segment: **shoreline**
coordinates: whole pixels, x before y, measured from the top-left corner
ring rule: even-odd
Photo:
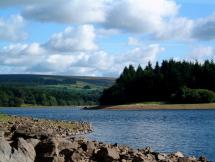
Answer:
[[[102,105],[93,107],[89,107],[83,109],[85,110],[215,110],[215,103],[210,103],[192,104],[148,104],[136,103],[138,104],[134,104],[118,105]]]
[[[0,114],[0,161],[9,162],[21,162],[25,161],[32,162],[102,162],[145,162],[143,161],[152,162],[170,161],[173,162],[209,162],[206,158],[202,156],[198,158],[184,155],[180,152],[170,153],[162,153],[153,151],[150,147],[148,147],[141,149],[135,149],[131,148],[126,145],[110,144],[105,143],[96,141],[89,141],[82,137],[75,136],[71,137],[71,136],[67,134],[64,137],[64,133],[55,132],[58,133],[54,135],[51,130],[52,129],[59,131],[60,128],[65,129],[64,125],[59,128],[59,126],[50,128],[49,124],[54,122],[56,124],[62,123],[66,124],[66,128],[68,128],[70,122],[59,121],[42,119],[40,120],[35,120],[31,118],[27,117],[21,117],[11,116]],[[76,126],[79,128],[80,124]],[[78,122],[77,123],[82,124]]]
[[[76,106],[78,105],[73,105],[69,106],[71,105],[67,106],[32,106],[28,105],[30,106],[25,106],[11,107],[4,107],[0,106],[0,109],[3,108],[1,109],[6,108],[21,108],[25,109],[32,108],[73,108],[82,109],[87,107],[88,108],[96,107],[98,105],[82,105]]]

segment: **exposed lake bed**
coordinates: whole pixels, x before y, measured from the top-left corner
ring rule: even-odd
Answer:
[[[163,152],[172,152],[181,151],[186,155],[193,155],[197,157],[204,155],[214,162],[215,158],[213,154],[215,147],[214,141],[215,133],[215,110],[167,110],[163,111],[159,110],[139,111],[114,111],[108,110],[90,111],[86,111],[78,109],[64,108],[59,109],[47,108],[31,108],[27,109],[17,108],[2,108],[0,111],[8,114],[26,116],[31,116],[35,118],[40,118],[64,120],[89,121],[94,126],[94,131],[86,137],[92,140],[96,140],[114,144],[115,143],[128,145],[135,148],[142,148],[150,146],[156,151]]]

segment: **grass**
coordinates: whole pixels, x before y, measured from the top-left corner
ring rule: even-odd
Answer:
[[[0,122],[6,122],[13,121],[15,119],[11,116],[10,116],[0,113]]]
[[[41,85],[37,87],[39,88],[46,89],[61,90],[72,91],[81,92],[92,91],[96,90],[100,90],[102,91],[105,87],[94,84],[84,83],[86,82],[77,81],[76,83],[72,84],[66,84],[50,85]],[[89,89],[84,89],[85,86],[89,86],[91,88]]]

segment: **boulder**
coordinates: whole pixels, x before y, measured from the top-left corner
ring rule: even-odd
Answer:
[[[39,143],[38,144],[35,148],[37,157],[36,158],[35,162],[42,162],[42,161],[46,162],[53,161],[53,159],[56,155],[58,157],[59,154],[58,145],[59,144],[57,139],[55,138],[52,138],[44,140]]]
[[[177,152],[173,154],[175,157],[183,158],[184,156],[181,152]]]
[[[84,151],[85,151],[88,156],[92,156],[94,152],[96,149],[95,143],[91,141],[86,142],[88,143],[83,143],[81,146],[81,147],[83,150]]]
[[[132,161],[133,162],[145,162],[145,160],[141,157],[134,157]]]
[[[7,141],[3,139],[1,139],[0,142],[0,162],[14,162],[10,157],[12,150],[11,146],[9,145],[8,141]]]
[[[71,162],[79,162],[83,160],[83,158],[80,152],[76,151],[72,154],[71,158]]]
[[[26,161],[30,162],[30,161],[34,162],[35,156],[36,158],[36,153],[33,146],[25,140],[23,138],[19,138],[18,141],[18,152],[22,151],[21,152],[23,153],[27,160]]]
[[[72,142],[68,140],[64,139],[58,139],[58,149],[59,151],[67,149],[71,150],[75,150],[78,149],[79,145],[77,141],[72,141]]]
[[[15,140],[20,137],[24,138],[25,139],[33,138],[40,139],[46,139],[51,135],[49,134],[45,131],[37,127],[19,126],[21,127],[19,127],[15,130],[13,134],[12,139]]]
[[[208,162],[207,158],[202,156],[200,158],[199,156],[199,161],[202,162]]]
[[[109,162],[111,161],[120,159],[119,153],[117,152],[116,148],[112,148],[102,147],[97,153],[95,157],[96,160],[98,161]]]
[[[16,145],[17,148],[12,148],[9,143],[9,142],[4,140],[0,140],[0,162],[34,162],[34,161],[36,154],[34,149],[32,145],[28,143],[24,139],[20,138],[19,138]]]
[[[25,140],[32,145],[34,147],[38,146],[37,145],[40,141],[40,140],[32,138]]]
[[[168,157],[167,156],[166,154],[161,154],[161,153],[157,155],[157,159],[160,161],[164,160]]]
[[[179,157],[178,162],[192,162],[194,161],[189,158],[183,157],[181,158],[180,159]]]

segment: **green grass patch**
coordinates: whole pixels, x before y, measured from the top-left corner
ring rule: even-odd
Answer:
[[[13,119],[13,117],[0,113],[0,122],[6,122],[14,120]]]

